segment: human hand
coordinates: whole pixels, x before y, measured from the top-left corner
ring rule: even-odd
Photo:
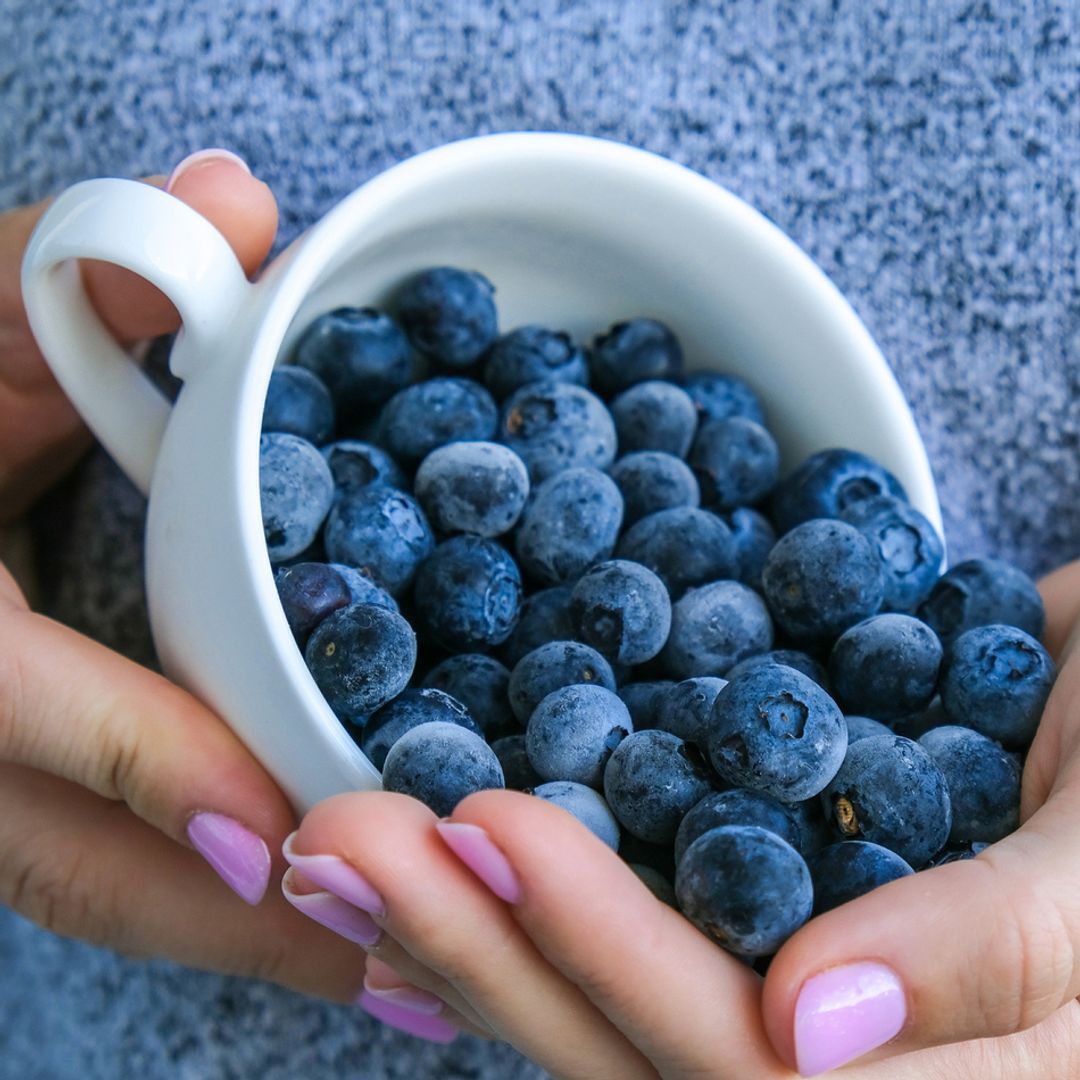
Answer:
[[[391,793],[342,794],[313,808],[286,847],[291,869],[282,886],[292,896],[334,886],[322,869],[313,879],[309,857],[318,853],[323,869],[335,858],[366,881],[370,917],[357,912],[372,939],[368,986],[416,986],[477,1017],[556,1076],[780,1079],[801,1065],[808,1076],[868,1054],[843,1073],[855,1080],[1065,1079],[1080,1075],[1080,992],[1077,817],[1080,812],[1080,648],[1063,655],[1068,630],[1080,617],[1080,562],[1041,583],[1048,616],[1046,643],[1063,664],[1024,772],[1021,829],[972,860],[950,864],[891,883],[808,923],[776,955],[764,980],[706,939],[681,915],[657,901],[617,856],[561,809],[522,793],[489,790],[466,798],[444,824],[419,802]],[[886,966],[885,993],[843,1012],[858,996],[841,969],[866,962]],[[831,1013],[830,1035],[817,1043],[794,1037],[803,987],[802,1013],[814,1002]],[[828,969],[835,993],[823,999],[808,981]]]

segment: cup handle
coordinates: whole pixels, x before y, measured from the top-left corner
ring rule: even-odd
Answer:
[[[87,297],[75,259],[97,259],[121,265],[155,284],[177,307],[182,323],[169,361],[175,376],[188,380],[203,359],[212,358],[230,324],[239,318],[252,288],[232,248],[212,223],[180,200],[153,185],[127,179],[105,178],[77,183],[59,195],[41,218],[29,240],[22,264],[22,294],[31,330],[58,382],[104,447],[144,494],[149,494],[154,467],[171,409],[169,402],[108,331]]]

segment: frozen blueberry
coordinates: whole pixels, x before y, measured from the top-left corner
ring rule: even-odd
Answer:
[[[360,730],[359,741],[362,750],[376,768],[382,769],[389,750],[404,733],[418,726],[431,722],[449,723],[460,726],[477,735],[482,735],[480,729],[463,704],[451,696],[437,689],[407,689],[372,713]]]
[[[841,768],[822,794],[822,805],[836,832],[845,839],[862,839],[884,846],[897,853],[916,870],[922,868],[945,844],[951,829],[951,807],[946,780],[939,767],[920,745],[900,736],[891,735],[866,738],[850,745]]]
[[[420,619],[433,638],[449,650],[464,652],[486,649],[499,644],[507,638],[517,620],[521,597],[521,575],[513,558],[496,542],[479,536],[462,535],[443,541],[420,566],[415,580],[414,601]]]
[[[769,554],[762,572],[762,584],[769,608],[778,625],[795,640],[832,639],[879,610],[884,594],[884,584],[881,563],[876,551],[864,535],[852,526],[836,520],[814,519],[798,525],[782,536]]]
[[[755,825],[727,825],[706,832],[690,845],[678,865],[674,887],[681,912],[709,938],[739,956],[760,957],[772,955],[811,915],[813,903],[811,875],[804,859],[790,844],[772,832]]]
[[[928,597],[918,610],[919,616],[937,632],[946,648],[964,631],[989,624],[1003,624],[1017,627],[1037,639],[1041,638],[1045,624],[1045,612],[1040,595],[1032,579],[1021,570],[1001,560],[986,558],[977,558],[960,563],[950,568],[937,580]]]
[[[533,711],[543,698],[557,689],[575,684],[593,684],[615,691],[615,679],[610,665],[596,650],[584,644],[570,640],[548,642],[527,654],[512,669],[508,689],[508,696],[512,710],[521,723],[527,723]]]
[[[575,345],[568,334],[535,325],[526,325],[503,335],[493,344],[486,357],[484,369],[484,382],[495,398],[501,401],[527,383],[539,381],[554,381],[588,385],[588,368],[583,351]]]
[[[688,465],[681,459],[660,451],[640,451],[622,457],[610,468],[610,474],[622,493],[625,505],[624,523],[628,526],[648,515],[675,507],[697,507],[700,500],[698,483]]]
[[[303,367],[290,365],[277,367],[271,374],[262,418],[262,432],[282,432],[296,435],[318,445],[325,443],[333,434],[335,420],[334,405],[327,387],[314,373]]]
[[[583,387],[567,383],[548,381],[523,385],[503,404],[498,438],[524,461],[534,486],[562,470],[574,467],[591,467],[604,471],[613,463],[616,450],[616,432],[610,413],[598,397]]]
[[[332,566],[317,562],[305,562],[277,568],[274,578],[279,598],[290,628],[296,641],[302,648],[314,627],[333,611],[346,606],[354,601],[349,588],[343,577]]]
[[[393,595],[398,595],[409,586],[420,564],[434,549],[434,536],[423,512],[412,496],[397,489],[381,485],[372,485],[341,493],[330,511],[324,532],[324,539],[329,560],[360,568]]]
[[[955,846],[950,844],[931,860],[928,866],[935,867],[959,861],[966,861],[976,857],[990,845],[983,842],[972,842],[974,843]]]
[[[946,714],[939,697],[935,697],[927,708],[892,721],[887,725],[893,733],[898,734],[916,741],[924,734],[933,728],[952,723],[952,721]],[[942,669],[942,676],[946,665],[943,662]]]
[[[663,662],[669,674],[678,679],[723,674],[744,658],[771,649],[773,642],[772,622],[763,599],[750,588],[736,581],[717,581],[688,591],[673,607],[670,634],[662,655]]]
[[[883,567],[885,590],[883,610],[904,612],[913,611],[925,599],[937,580],[944,552],[943,542],[928,519],[906,501],[886,494],[856,501],[842,513],[841,519],[859,529],[876,548]]]
[[[465,378],[439,377],[411,385],[395,394],[383,409],[378,426],[378,441],[402,464],[412,468],[436,448],[457,441],[486,441],[494,437],[497,421],[496,404],[486,389],[478,383]]]
[[[500,762],[504,775],[506,788],[521,791],[528,791],[543,783],[542,778],[536,773],[528,759],[525,737],[524,733],[514,733],[497,739],[490,743]]]
[[[629,867],[647,887],[659,901],[677,909],[677,902],[673,886],[666,877],[652,867],[637,863],[630,863]]]
[[[681,346],[673,332],[662,321],[646,318],[635,318],[611,325],[607,332],[595,338],[588,356],[592,382],[604,395],[613,395],[637,383],[647,380],[676,380],[682,374],[683,358]]]
[[[695,404],[686,393],[673,383],[655,380],[640,382],[619,394],[610,405],[617,432],[619,452],[623,455],[638,451],[656,451],[669,453],[679,458],[685,458],[694,437],[698,422]]]
[[[883,735],[889,735],[893,732],[884,724],[871,718],[854,715],[844,715],[848,730],[848,745],[861,739]]]
[[[768,495],[775,485],[779,474],[779,449],[771,434],[762,426],[743,417],[733,417],[723,420],[708,420],[699,427],[687,460],[699,483],[702,505],[724,511],[759,502]]]
[[[820,799],[814,797],[807,800],[784,804],[799,827],[800,841],[795,845],[800,854],[806,859],[830,844],[835,839],[823,814]]]
[[[630,712],[630,719],[634,721],[634,731],[642,731],[646,728],[659,727],[660,711],[667,693],[675,684],[669,679],[659,679],[653,682],[626,682],[615,691]]]
[[[1036,639],[1017,627],[992,624],[967,630],[953,641],[941,684],[941,699],[946,714],[953,723],[971,728],[1011,749],[1027,746],[1033,738],[1056,675],[1056,666],[1046,651]]]
[[[424,458],[416,474],[414,488],[417,497],[435,528],[446,534],[464,532],[486,537],[495,537],[509,531],[516,523],[525,505],[529,490],[529,478],[524,463],[512,450],[499,444],[487,442],[456,442],[435,449]]]
[[[352,603],[365,603],[383,607],[396,613],[400,611],[395,599],[384,589],[359,570],[353,567],[338,563],[329,564],[344,580],[348,589]]]
[[[531,593],[521,604],[519,620],[509,636],[498,651],[501,659],[511,669],[528,653],[542,645],[552,641],[567,641],[573,639],[574,633],[570,612],[571,586],[557,585]]]
[[[618,821],[599,792],[583,784],[571,781],[551,781],[532,788],[532,794],[566,810],[610,848],[617,851],[619,846],[620,832]]]
[[[687,678],[671,687],[659,702],[654,726],[686,740],[705,746],[712,713],[712,707],[719,692],[727,684],[725,679],[711,676]]]
[[[746,671],[763,664],[780,664],[797,670],[810,678],[827,691],[830,689],[827,672],[823,665],[807,653],[799,650],[785,649],[775,649],[748,657],[729,669],[726,676],[729,680]]]
[[[934,760],[944,775],[948,788],[952,810],[952,825],[949,837],[951,843],[960,844],[977,841],[989,844],[998,841],[1019,827],[1021,769],[1017,756],[1004,750],[1000,744],[969,728],[947,725],[930,730],[919,739],[919,744]]]
[[[667,587],[672,601],[676,601],[690,588],[710,582],[733,577],[737,559],[734,542],[730,530],[717,516],[707,511],[689,507],[677,507],[651,514],[639,520],[624,533],[616,549],[616,557],[640,563],[657,574]]]
[[[772,499],[772,520],[778,532],[783,534],[805,521],[820,518],[837,518],[859,501],[883,494],[906,500],[906,493],[896,478],[882,466],[865,455],[851,450],[835,448],[821,451],[813,455],[778,484]]]
[[[618,745],[608,761],[603,776],[603,790],[609,806],[623,827],[640,839],[652,843],[672,844],[684,815],[697,803],[714,789],[712,773],[696,745],[664,731],[648,730],[629,734]]]
[[[847,841],[828,845],[808,860],[814,889],[814,916],[819,915],[868,893],[879,886],[914,873],[912,867],[896,853],[880,845],[864,841]]]
[[[781,665],[761,665],[729,681],[714,701],[707,746],[712,764],[721,777],[735,785],[761,791],[787,803],[805,800],[825,789],[843,762],[847,745],[847,730],[841,710],[823,689],[802,673]]]
[[[928,707],[935,694],[942,657],[942,646],[936,634],[924,623],[906,614],[893,613],[873,616],[848,629],[837,640],[830,655],[829,668],[833,694],[845,710],[883,720],[893,720]]]
[[[699,371],[687,374],[680,384],[694,402],[701,423],[711,420],[721,420],[733,417],[744,417],[766,427],[766,417],[760,400],[755,391],[743,380],[735,376],[709,371]]]
[[[604,768],[613,751],[633,729],[629,711],[613,691],[597,685],[575,684],[561,687],[545,696],[533,710],[526,729],[526,746],[529,759],[535,770],[546,780],[571,780],[599,789],[604,775]]]
[[[775,531],[766,516],[748,507],[740,507],[722,515],[732,534],[736,551],[736,561],[735,578],[745,584],[759,591],[762,587],[761,574],[767,557],[777,539]]]
[[[333,501],[334,487],[330,470],[316,447],[300,437],[284,433],[270,433],[259,436],[259,476],[263,529],[270,561],[278,563],[298,555],[314,542]]]
[[[489,742],[517,729],[515,719],[509,705],[508,692],[510,672],[502,663],[492,657],[479,653],[462,653],[446,659],[430,670],[424,678],[422,686],[443,691],[464,705]]]
[[[524,514],[516,536],[516,549],[522,568],[538,582],[552,584],[575,579],[591,566],[611,557],[622,520],[623,502],[617,487],[607,475],[593,468],[572,468],[558,473],[540,484]]]
[[[388,315],[370,308],[340,307],[317,317],[299,338],[295,352],[295,362],[317,375],[327,387],[340,413],[349,416],[373,412],[395,393],[409,384],[415,376],[414,363],[407,339],[398,324]]]
[[[410,279],[396,295],[396,311],[409,340],[417,351],[451,368],[459,369],[471,366],[492,344],[498,335],[497,314],[493,296],[495,289],[489,280],[478,272],[451,267],[438,267],[421,272]]]
[[[433,721],[410,729],[401,736],[387,754],[382,773],[383,790],[407,794],[421,801],[440,817],[448,817],[463,798],[480,790],[504,788],[504,778],[497,756],[481,737],[456,724]]]
[[[658,654],[666,642],[671,623],[671,607],[666,588],[654,573],[640,564],[622,560],[610,560],[588,569],[572,588],[571,613],[578,638],[593,647],[611,661],[631,665],[645,662]]]
[[[711,829],[729,825],[752,825],[767,829],[779,836],[798,850],[801,843],[801,831],[799,821],[788,806],[760,792],[742,788],[733,788],[726,791],[709,793],[691,808],[680,823],[674,842],[674,856],[677,866],[690,845],[700,836]]]
[[[405,475],[395,461],[383,450],[373,444],[353,439],[345,439],[324,446],[321,451],[329,466],[333,476],[335,488],[339,491],[347,491],[373,484],[381,484],[401,489],[406,485]]]
[[[310,635],[305,650],[306,664],[314,680],[330,706],[339,717],[353,722],[366,716],[402,691],[411,677],[416,661],[416,637],[408,622],[398,614],[378,606],[357,602],[332,612],[317,625]]]

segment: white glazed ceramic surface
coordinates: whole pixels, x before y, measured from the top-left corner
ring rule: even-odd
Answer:
[[[57,198],[31,237],[23,267],[23,292],[33,332],[58,379],[106,448],[149,496],[146,557],[148,597],[154,639],[166,672],[214,708],[242,738],[301,811],[332,793],[379,786],[379,776],[332,714],[307,671],[279,604],[262,534],[258,482],[258,435],[269,374],[316,315],[341,305],[384,305],[407,275],[432,265],[477,268],[494,282],[502,331],[530,321],[549,324],[584,340],[625,316],[650,315],[670,323],[684,344],[688,369],[712,368],[745,376],[762,394],[787,467],[824,446],[849,446],[874,456],[897,475],[916,506],[940,529],[940,513],[926,454],[905,401],[881,354],[848,304],[808,257],[761,215],[721,187],[665,159],[615,143],[560,134],[506,134],[453,143],[409,159],[357,189],[281,253],[253,285],[220,234],[203,218],[167,193],[135,181],[105,178],[77,184]],[[185,383],[172,409],[110,338],[81,289],[73,257],[99,258],[125,266],[157,284],[174,301],[184,320],[169,362]]]

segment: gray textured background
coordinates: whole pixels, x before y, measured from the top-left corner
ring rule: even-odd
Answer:
[[[0,209],[45,196],[87,176],[163,173],[193,148],[220,144],[240,152],[275,190],[283,211],[277,251],[363,180],[407,155],[454,138],[512,129],[555,129],[614,137],[667,155],[727,185],[774,220],[834,278],[882,346],[915,412],[940,487],[951,557],[995,553],[1038,573],[1080,553],[1080,292],[1077,287],[1077,178],[1080,174],[1080,26],[1075,6],[1049,3],[866,1],[715,3],[601,2],[493,3],[230,3],[190,0],[181,7],[110,2],[53,5],[7,0],[0,17]],[[0,1077],[192,1077],[525,1077],[539,1074],[509,1051],[465,1040],[437,1049],[380,1030],[365,1017],[266,986],[189,972],[164,963],[135,963],[38,932],[12,916],[0,916]],[[136,549],[142,505],[99,456],[44,510],[40,521],[58,540],[50,583],[55,611],[135,656],[146,657]]]

